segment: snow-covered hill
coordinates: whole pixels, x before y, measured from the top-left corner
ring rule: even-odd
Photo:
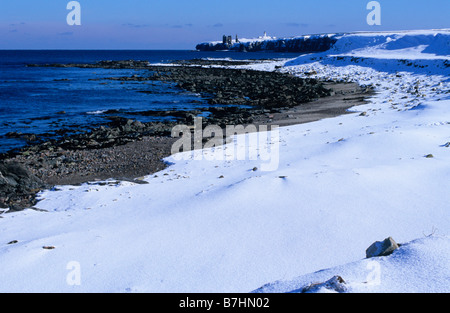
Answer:
[[[369,33],[365,32],[349,34],[341,36],[331,50],[339,54],[344,55],[367,57],[373,57],[385,59],[440,59],[449,60],[450,50],[450,30],[427,30],[415,31],[393,32],[381,32]]]
[[[279,162],[273,171],[261,171],[264,160],[220,160],[209,157],[214,153],[231,153],[234,144],[184,155],[166,158],[172,165],[162,172],[146,177],[147,185],[136,185],[128,182],[66,186],[43,192],[37,207],[48,212],[29,210],[0,217],[0,292],[22,291],[59,292],[249,292],[265,285],[260,291],[277,292],[297,291],[314,282],[323,282],[339,274],[346,282],[346,291],[389,292],[449,292],[450,180],[450,113],[449,32],[444,30],[412,33],[360,34],[347,35],[333,50],[304,56],[285,62],[261,63],[246,67],[273,70],[281,64],[281,70],[296,75],[354,82],[375,88],[376,93],[367,104],[353,108],[351,114],[305,124],[280,128],[277,142]],[[380,272],[380,284],[363,284],[374,269],[364,257],[368,245],[389,236],[404,245],[391,256],[377,259]]]

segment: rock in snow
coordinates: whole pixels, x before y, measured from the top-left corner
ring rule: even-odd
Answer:
[[[392,237],[388,237],[390,238],[387,238],[383,241],[379,241],[372,244],[366,251],[366,258],[370,258],[374,257],[385,256],[392,254],[395,250],[399,248],[399,246]]]
[[[334,276],[334,277],[327,281],[323,283],[314,283],[302,289],[301,293],[307,293],[328,292],[328,291],[342,293],[347,291],[346,283],[345,282],[343,278],[339,276]]]

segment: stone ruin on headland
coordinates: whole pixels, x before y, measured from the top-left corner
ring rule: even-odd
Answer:
[[[230,51],[253,52],[263,51],[284,52],[298,52],[302,53],[319,52],[328,50],[337,42],[337,35],[334,34],[314,35],[301,36],[288,38],[278,38],[269,36],[264,31],[264,35],[254,39],[245,39],[240,40],[237,34],[234,41],[232,36],[223,35],[222,42],[209,42],[201,43],[196,46],[196,49],[200,51],[222,51],[226,50]]]

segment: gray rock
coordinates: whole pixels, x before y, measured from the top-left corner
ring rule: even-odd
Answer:
[[[31,207],[34,203],[34,197],[38,190],[43,188],[46,186],[26,168],[22,164],[11,162],[0,162],[0,208],[9,208],[12,210],[20,210],[26,207]]]
[[[1,171],[0,172],[0,185],[8,185],[14,187],[18,185],[17,181],[14,178],[10,177],[4,177]]]
[[[345,280],[340,276],[334,276],[334,277],[327,281],[322,283],[315,283],[303,288],[300,293],[315,293],[323,291],[323,289],[326,289],[332,292],[343,293],[344,293],[348,290],[346,284]]]
[[[387,238],[383,241],[376,242],[371,245],[366,251],[366,258],[370,258],[374,257],[385,256],[392,254],[395,250],[399,248],[399,246],[392,237],[388,237],[390,238]]]

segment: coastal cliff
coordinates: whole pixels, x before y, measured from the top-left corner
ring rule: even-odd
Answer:
[[[337,34],[324,34],[322,35],[313,35],[285,38],[262,37],[255,39],[242,39],[231,42],[227,41],[219,42],[221,41],[200,43],[196,47],[197,50],[202,51],[220,51],[227,50],[231,51],[250,52],[268,51],[281,52],[298,52],[303,53],[328,51],[337,41]]]

